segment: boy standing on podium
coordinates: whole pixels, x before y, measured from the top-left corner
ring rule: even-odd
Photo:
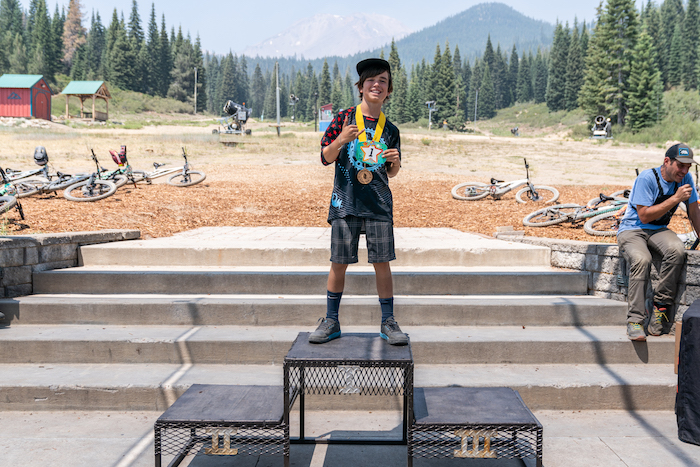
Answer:
[[[347,265],[358,262],[358,246],[360,234],[365,232],[369,262],[374,266],[377,289],[382,315],[379,335],[393,345],[408,345],[408,337],[402,332],[393,315],[393,281],[389,262],[395,259],[392,196],[387,180],[396,176],[400,170],[401,160],[399,129],[387,120],[381,109],[393,90],[390,64],[383,59],[371,58],[359,62],[356,67],[359,76],[358,87],[361,103],[356,107],[339,112],[326,131],[321,141],[321,160],[324,165],[335,163],[335,180],[328,218],[332,228],[331,251],[331,267],[327,283],[327,314],[309,337],[309,343],[325,343],[340,336],[339,307],[344,287]]]

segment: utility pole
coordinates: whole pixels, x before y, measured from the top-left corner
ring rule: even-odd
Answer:
[[[280,99],[279,90],[280,92],[279,83],[279,64],[280,63],[276,62],[276,99],[277,121],[277,132],[278,138],[280,135]]]
[[[198,79],[197,72],[197,67],[194,67],[194,78],[195,76],[194,85],[194,113],[196,116],[197,110],[197,77]]]

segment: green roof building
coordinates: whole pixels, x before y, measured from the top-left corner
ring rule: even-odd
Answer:
[[[111,99],[111,95],[108,90],[104,81],[71,81],[62,92],[66,97],[66,119],[70,118],[69,111],[69,98],[72,96],[78,97],[81,103],[80,118],[90,118],[94,121],[104,121],[108,120],[108,99]],[[105,101],[106,110],[103,112],[96,110],[96,99],[101,99]],[[92,98],[92,112],[86,112],[84,106],[84,101]]]

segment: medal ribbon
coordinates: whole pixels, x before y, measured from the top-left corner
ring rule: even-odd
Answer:
[[[356,108],[356,124],[359,130],[358,139],[359,142],[363,143],[367,141],[367,136],[365,132],[365,124],[363,115],[361,110],[361,106],[359,104]],[[384,128],[386,120],[384,113],[380,111],[379,119],[374,134],[373,141],[377,143],[380,141]]]

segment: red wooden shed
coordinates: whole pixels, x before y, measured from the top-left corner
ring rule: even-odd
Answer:
[[[5,74],[0,77],[0,117],[33,117],[51,120],[51,100],[52,92],[42,75],[31,75]]]

